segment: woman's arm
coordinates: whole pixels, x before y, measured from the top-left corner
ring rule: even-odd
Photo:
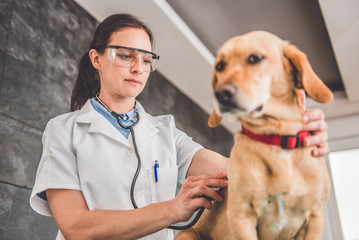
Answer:
[[[222,173],[226,173],[227,171],[227,166],[228,158],[225,157],[213,151],[206,149],[200,149],[194,156],[192,162],[187,172],[187,176],[196,176],[209,174],[216,175]]]
[[[209,199],[222,200],[221,196],[210,187],[226,187],[228,182],[224,180],[224,174],[214,176],[208,175],[188,178],[182,187],[175,199],[164,202],[152,204],[142,208],[131,210],[88,210],[88,209],[81,191],[60,189],[50,189],[46,191],[51,210],[57,224],[66,239],[136,239],[158,231],[180,221],[187,221],[198,208],[203,207],[210,209],[212,205]]]
[[[170,202],[165,202],[156,204],[152,204],[146,207],[133,210],[125,210],[121,211],[109,210],[97,210],[89,211],[86,204],[83,196],[81,192],[76,190],[56,189],[50,189],[46,191],[49,203],[52,213],[59,228],[66,239],[135,239],[160,230],[174,223],[176,219],[171,214],[170,210],[171,206]]]

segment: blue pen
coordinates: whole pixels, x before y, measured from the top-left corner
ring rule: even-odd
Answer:
[[[158,172],[159,164],[158,160],[155,160],[154,168],[155,180],[157,183],[158,181]]]

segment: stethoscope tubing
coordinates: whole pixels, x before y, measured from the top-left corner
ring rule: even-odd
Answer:
[[[130,126],[126,126],[121,122],[120,118],[122,118],[120,115],[115,112],[110,110],[101,100],[96,94],[96,98],[100,103],[102,105],[115,117],[119,125],[123,128],[129,130],[132,136],[132,141],[134,148],[137,160],[137,167],[134,176],[132,180],[130,191],[130,196],[131,202],[134,208],[137,209],[138,207],[135,200],[134,195],[134,191],[137,179],[141,170],[141,166],[142,162],[141,159],[136,142],[135,131],[134,133],[134,128],[140,120],[140,115],[137,110],[135,106],[134,108],[136,113],[136,118],[135,122],[131,125]],[[193,220],[189,223],[185,225],[181,226],[170,225],[167,229],[180,230],[184,230],[189,228],[193,226],[198,220],[206,208],[202,207],[201,207]]]
[[[134,198],[134,191],[135,185],[141,169],[141,160],[136,142],[136,139],[133,127],[138,123],[140,118],[138,113],[136,109],[136,119],[135,123],[130,126],[126,126],[122,124],[120,120],[120,116],[116,113],[112,111],[111,114],[116,117],[116,119],[120,126],[125,129],[129,129],[131,133],[132,137],[133,147],[134,145],[135,152],[137,159],[138,165],[131,184],[130,192],[130,196],[132,204],[135,209],[139,208],[138,207]],[[205,208],[201,207],[199,211],[193,220],[188,224],[181,226],[177,226],[171,225],[167,228],[175,230],[184,230],[189,228],[193,226],[198,220],[202,214]]]
[[[134,190],[136,182],[140,172],[141,168],[142,161],[141,160],[136,142],[135,135],[133,127],[139,122],[140,118],[140,116],[136,109],[136,121],[130,126],[126,126],[121,123],[119,115],[115,112],[112,111],[111,113],[116,119],[118,123],[121,127],[125,129],[129,129],[132,136],[132,140],[136,156],[137,160],[137,166],[136,171],[133,178],[131,185],[130,192],[130,196],[132,204],[135,209],[139,208],[138,207],[134,198]]]

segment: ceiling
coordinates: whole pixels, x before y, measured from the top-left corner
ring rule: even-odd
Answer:
[[[155,34],[155,50],[162,58],[158,71],[209,114],[212,108],[212,93],[210,86],[212,67],[217,50],[226,40],[233,36],[242,34],[252,30],[267,30],[291,42],[306,53],[314,69],[320,77],[335,94],[335,99],[333,103],[326,105],[320,105],[308,99],[308,107],[315,107],[320,106],[325,112],[327,119],[336,119],[349,116],[356,118],[359,113],[359,82],[355,71],[359,66],[356,58],[359,54],[359,0],[321,0],[317,1],[309,0],[273,0],[269,1],[257,0],[152,0],[74,0],[78,3],[98,20],[102,20],[110,14],[126,12],[135,15],[148,24]],[[237,132],[240,125],[224,121],[223,125],[233,133]]]
[[[228,39],[236,35],[240,35],[253,30],[265,30],[274,33],[283,39],[289,40],[296,45],[306,53],[316,71],[331,89],[336,90],[343,90],[343,86],[333,52],[322,16],[318,2],[311,0],[307,1],[299,0],[296,1],[278,0],[265,1],[261,0],[241,1],[235,0],[179,0],[168,0],[169,3],[180,16],[211,52],[215,56],[219,47]]]

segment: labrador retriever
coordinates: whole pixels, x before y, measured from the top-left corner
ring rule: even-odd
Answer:
[[[214,109],[209,119],[209,126],[216,127],[225,115],[240,121],[242,129],[236,136],[236,142],[231,151],[228,169],[228,188],[222,191],[225,201],[215,202],[212,210],[206,211],[194,227],[180,232],[175,239],[212,239],[225,240],[229,239],[248,240],[319,240],[324,226],[324,208],[330,194],[330,180],[323,158],[315,158],[310,154],[313,148],[303,147],[303,138],[311,133],[300,131],[303,125],[302,116],[305,110],[299,91],[303,88],[308,96],[319,103],[326,103],[332,100],[333,94],[314,72],[305,54],[290,43],[269,32],[255,31],[230,39],[220,48],[214,65],[212,82],[215,98]]]

